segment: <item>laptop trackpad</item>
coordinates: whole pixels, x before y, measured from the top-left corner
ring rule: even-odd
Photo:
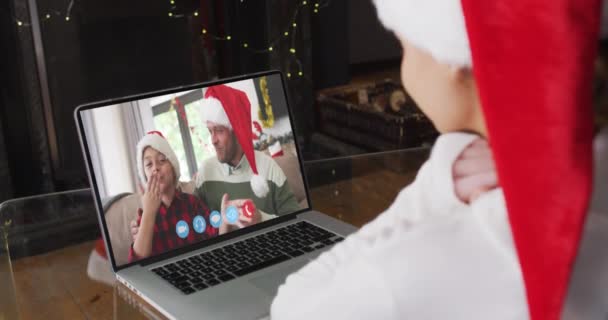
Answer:
[[[250,282],[256,287],[272,297],[276,296],[278,287],[284,283],[286,277],[290,274],[300,269],[308,261],[303,261],[305,262],[301,262],[290,264],[277,270],[273,270],[261,276],[251,279]]]

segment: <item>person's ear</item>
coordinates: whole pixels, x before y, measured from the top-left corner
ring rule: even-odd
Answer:
[[[450,65],[449,68],[450,78],[455,81],[458,82],[467,82],[471,80],[472,78],[472,70],[468,68],[460,66],[452,65]]]

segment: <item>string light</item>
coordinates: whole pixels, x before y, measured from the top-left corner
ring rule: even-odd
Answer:
[[[296,72],[298,76],[303,77],[302,62],[297,58],[295,44],[297,31],[297,19],[302,8],[309,5],[308,0],[301,0],[295,9],[291,18],[287,21],[291,22],[283,30],[283,36],[286,38],[290,37],[291,41],[291,46],[286,46],[291,54],[288,59],[288,64],[285,68],[290,72],[286,72],[288,78],[292,78],[292,74]],[[250,47],[249,43],[242,41],[243,39],[237,39],[242,45],[242,47],[256,54],[261,54],[274,52],[274,47],[278,45],[280,49],[284,47],[281,43],[282,39],[279,32],[279,35],[268,43],[267,47],[262,46],[257,48]],[[66,22],[71,21],[71,12],[76,0],[70,0],[68,5],[65,11],[52,10],[39,18],[49,20],[54,16],[56,16],[61,19],[62,15]],[[177,19],[181,18],[196,17],[200,16],[198,10],[194,10],[189,13],[182,13],[176,12],[176,0],[169,0],[171,7],[168,13],[168,17]],[[210,33],[206,28],[202,28],[200,33],[217,41],[232,41],[232,35],[221,36]],[[317,13],[323,8],[329,6],[330,0],[318,0],[310,3],[310,5],[314,5],[313,12]],[[13,21],[20,27],[30,26],[29,24],[13,17]],[[295,62],[298,66],[292,66]],[[239,0],[242,4],[244,0]]]
[[[302,62],[298,59],[297,52],[295,45],[297,30],[297,20],[299,16],[300,10],[309,4],[308,0],[302,0],[296,7],[287,26],[286,27],[283,32],[283,37],[291,39],[291,45],[286,47],[290,54],[288,60],[286,68],[286,74],[288,78],[292,78],[292,74],[300,77],[304,76],[302,65]],[[274,52],[275,46],[284,47],[280,44],[283,38],[279,35],[278,37],[273,39],[269,42],[267,47],[251,47],[248,42],[242,41],[246,39],[238,39],[242,47],[255,54],[266,54]],[[201,33],[210,40],[221,41],[232,41],[232,35],[226,35],[214,34],[203,27]],[[329,5],[330,0],[323,1],[313,2],[309,5],[314,5],[313,10],[315,14]],[[177,14],[179,15],[172,15],[176,18],[181,18],[186,15]],[[198,16],[198,11],[193,11],[190,15]],[[293,66],[294,63],[298,65]]]
[[[70,0],[70,1],[66,10],[66,16],[65,20],[68,21],[70,21],[70,18],[71,12],[73,8],[74,4],[74,0]]]
[[[290,37],[291,45],[286,46],[291,54],[288,58],[286,69],[287,78],[291,78],[296,71],[298,76],[303,77],[302,63],[298,58],[296,54],[295,44],[297,31],[297,19],[302,8],[309,5],[309,0],[296,0],[301,1],[296,7],[291,17],[288,21],[290,22],[283,30],[283,36],[286,38]],[[282,38],[279,33],[276,38],[268,43],[266,47],[262,46],[257,48],[251,48],[247,42],[242,41],[243,39],[236,39],[241,43],[243,48],[255,54],[266,54],[274,52],[274,47],[278,45],[280,49],[284,47],[281,44]],[[61,19],[62,15],[67,23],[71,20],[71,12],[76,0],[70,0],[66,10],[62,12],[52,10],[44,15],[45,20],[50,20],[54,14]],[[198,10],[193,10],[190,14],[176,12],[176,0],[169,0],[171,7],[168,13],[168,17],[177,19],[200,16]],[[232,41],[232,35],[219,36],[209,33],[207,29],[201,28],[201,34],[211,38],[216,41]],[[330,0],[317,0],[311,2],[310,5],[314,4],[313,11],[315,14],[329,5]],[[20,27],[30,26],[29,24],[13,18],[16,24]],[[239,0],[242,4],[244,0]],[[293,66],[294,62],[298,66]]]

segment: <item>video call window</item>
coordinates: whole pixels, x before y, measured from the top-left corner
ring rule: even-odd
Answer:
[[[184,91],[80,111],[97,191],[104,205],[106,226],[116,264],[121,265],[245,227],[308,207],[307,200],[281,78],[277,73],[266,76],[229,83],[215,88],[202,88]],[[158,163],[170,164],[174,171],[179,166],[179,180],[172,183],[165,176],[171,175],[157,172],[160,189],[173,184],[178,195],[172,203],[181,203],[179,210],[163,204],[156,210],[144,210],[143,199],[149,179],[143,152],[139,155],[137,148],[142,141],[149,141],[147,147],[156,147],[154,156],[160,159]],[[143,215],[156,212],[150,252],[141,255],[141,243],[131,231],[130,224],[134,221],[140,225]],[[210,102],[217,99],[232,128],[224,139],[209,120]],[[242,154],[240,161],[229,162],[230,144],[240,147]],[[258,169],[257,176],[261,177],[267,188],[255,189],[253,167]],[[229,205],[222,211],[223,195],[228,195]],[[244,122],[244,114],[250,116],[250,124]]]

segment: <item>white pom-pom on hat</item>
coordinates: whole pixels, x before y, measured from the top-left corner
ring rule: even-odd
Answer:
[[[431,54],[437,61],[454,66],[472,67],[471,55],[462,7],[460,0],[374,0],[378,16],[383,25],[414,46]]]
[[[253,144],[252,120],[251,115],[251,104],[245,92],[225,85],[217,85],[208,88],[204,96],[204,102],[201,106],[201,112],[204,121],[209,121],[229,127],[235,136],[251,168],[253,176],[250,182],[253,192],[257,197],[262,198],[268,194],[270,188],[265,178],[260,176],[258,172]]]
[[[150,131],[139,141],[136,148],[136,151],[138,174],[142,185],[145,189],[147,185],[147,180],[143,165],[143,155],[144,151],[147,147],[151,147],[164,155],[169,161],[172,164],[175,178],[176,186],[180,176],[180,167],[178,159],[172,148],[160,131]]]
[[[264,178],[257,174],[254,174],[250,182],[253,191],[256,196],[260,198],[264,198],[268,193],[269,191],[269,187],[267,182]]]

